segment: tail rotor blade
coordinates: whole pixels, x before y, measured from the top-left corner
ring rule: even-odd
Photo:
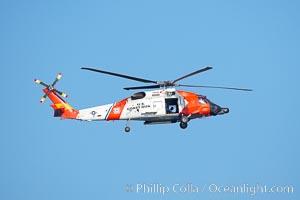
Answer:
[[[34,79],[34,83],[35,81],[36,83],[44,86],[44,87],[48,87],[48,85],[41,81],[37,79]]]
[[[49,90],[40,100],[40,103],[43,103],[46,99],[48,95],[50,92]]]
[[[55,86],[56,83],[61,79],[62,75],[62,73],[59,73],[54,81],[52,85],[52,87]]]
[[[43,103],[45,101],[46,97],[42,97],[40,101],[40,103]]]
[[[68,95],[65,93],[58,90],[55,90],[57,93],[66,98],[68,98]]]

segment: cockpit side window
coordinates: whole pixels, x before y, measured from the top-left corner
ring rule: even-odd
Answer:
[[[131,100],[135,100],[144,98],[146,95],[146,93],[144,92],[139,92],[137,93],[136,93],[131,96]]]

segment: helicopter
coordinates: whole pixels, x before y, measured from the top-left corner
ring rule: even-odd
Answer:
[[[178,82],[182,80],[195,75],[212,69],[212,67],[206,67],[180,77],[171,81],[157,81],[116,73],[88,67],[83,67],[80,69],[109,75],[136,81],[151,84],[151,85],[128,87],[122,88],[126,90],[140,90],[155,89],[157,90],[145,91],[139,91],[126,98],[116,102],[104,105],[77,110],[73,108],[70,104],[65,101],[62,97],[68,98],[67,94],[56,89],[55,86],[62,76],[61,72],[57,75],[54,81],[51,85],[47,84],[40,80],[34,79],[37,84],[44,86],[43,92],[45,93],[39,102],[43,103],[47,97],[54,103],[50,105],[54,110],[54,117],[59,117],[62,119],[70,119],[84,121],[103,121],[126,120],[125,132],[130,132],[130,120],[144,121],[144,125],[159,124],[179,123],[181,129],[187,129],[189,121],[195,119],[221,115],[229,113],[229,108],[219,106],[206,98],[206,96],[183,90],[177,90],[176,87],[212,88],[245,91],[252,91],[252,89],[237,88],[229,87],[223,87],[196,85],[191,85],[179,84]]]

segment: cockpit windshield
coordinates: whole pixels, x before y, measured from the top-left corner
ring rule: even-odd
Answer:
[[[205,96],[200,96],[199,94],[198,98],[198,102],[201,104],[207,104],[208,102],[208,101]]]

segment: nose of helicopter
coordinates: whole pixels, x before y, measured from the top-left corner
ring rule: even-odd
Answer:
[[[210,114],[214,116],[219,115],[225,114],[229,112],[229,109],[227,108],[223,108],[218,105],[211,102],[210,103]]]

